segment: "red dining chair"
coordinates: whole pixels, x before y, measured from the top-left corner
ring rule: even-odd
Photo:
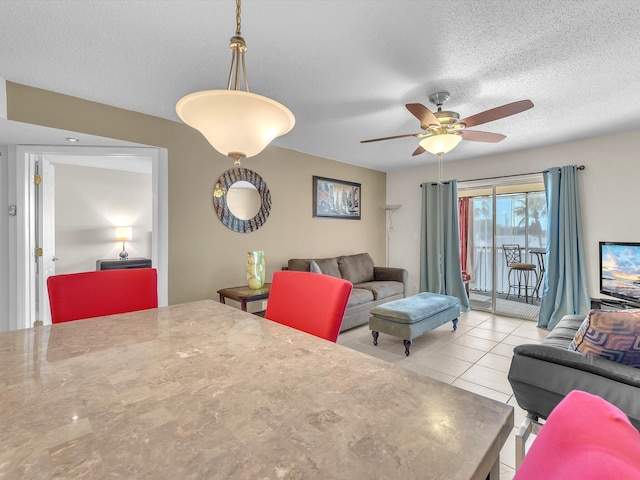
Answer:
[[[265,317],[270,320],[325,339],[336,343],[352,287],[351,282],[327,275],[308,272],[288,271],[276,271],[273,276]]]
[[[158,307],[157,286],[157,270],[153,268],[136,268],[130,269],[95,271],[50,276],[47,280],[47,285],[50,304],[52,323],[58,323],[153,308]]]

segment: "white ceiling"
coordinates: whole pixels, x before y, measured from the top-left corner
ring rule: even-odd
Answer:
[[[452,97],[445,109],[457,111],[463,118],[516,100],[531,99],[535,108],[473,129],[506,134],[504,142],[491,144],[464,141],[445,158],[448,162],[640,128],[640,3],[636,0],[460,0],[451,2],[424,0],[245,0],[242,4],[242,33],[248,44],[246,59],[251,91],[274,98],[291,109],[297,120],[293,130],[273,143],[291,149],[383,171],[391,171],[437,161],[430,153],[412,157],[418,141],[412,137],[360,145],[359,140],[419,132],[419,123],[406,109],[403,104],[417,101],[432,108],[427,96],[438,91],[449,91]],[[231,0],[192,1],[188,0],[1,0],[0,5],[0,78],[177,121],[174,103],[184,95],[198,90],[225,88],[230,61],[229,38],[235,33],[235,2]]]

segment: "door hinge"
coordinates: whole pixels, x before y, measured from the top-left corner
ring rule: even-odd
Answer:
[[[43,253],[43,249],[40,247],[36,247],[34,250],[34,255],[37,257],[42,257]]]
[[[36,185],[40,185],[42,183],[42,179],[41,175],[37,174],[35,174],[33,180]]]

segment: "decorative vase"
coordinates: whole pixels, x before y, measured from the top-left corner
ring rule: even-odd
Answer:
[[[255,251],[247,253],[247,278],[248,286],[252,289],[258,289],[262,288],[265,282],[266,270],[264,255],[264,251]]]

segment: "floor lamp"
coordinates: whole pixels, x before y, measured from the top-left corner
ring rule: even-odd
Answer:
[[[388,218],[387,225],[387,231],[386,254],[386,266],[389,267],[389,255],[390,237],[390,233],[393,229],[392,218],[393,213],[399,209],[402,206],[398,204],[391,204],[384,207]]]

